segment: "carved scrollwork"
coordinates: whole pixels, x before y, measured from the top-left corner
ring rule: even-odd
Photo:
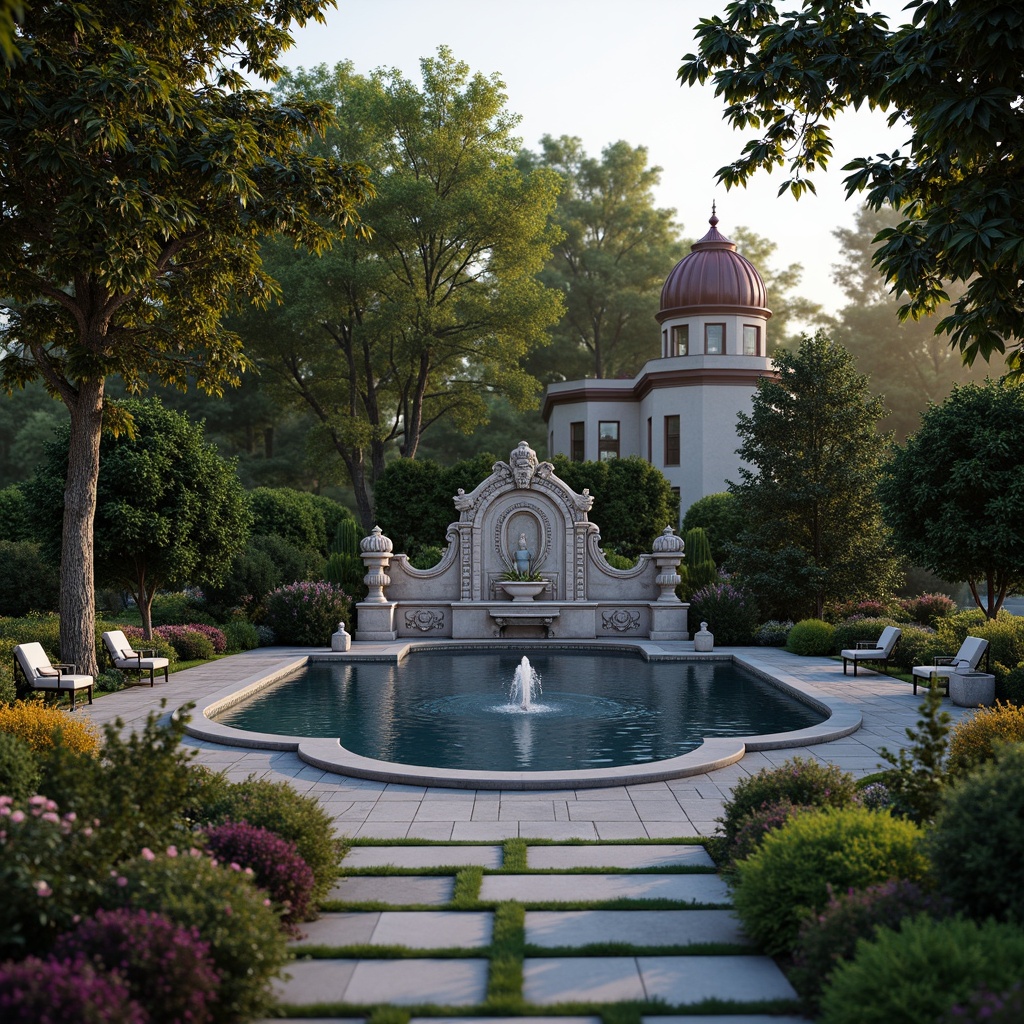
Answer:
[[[636,611],[625,609],[616,610],[602,613],[602,622],[603,628],[623,632],[638,629],[640,624],[640,614]]]
[[[437,611],[425,609],[406,612],[405,619],[406,628],[419,630],[425,632],[444,628],[444,613]]]

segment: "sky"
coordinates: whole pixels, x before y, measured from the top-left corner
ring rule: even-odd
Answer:
[[[351,60],[359,73],[394,66],[419,85],[419,60],[445,44],[475,72],[497,73],[506,85],[508,109],[522,117],[518,131],[526,148],[538,149],[543,134],[578,136],[591,156],[619,139],[649,149],[649,163],[663,168],[656,204],[675,210],[687,238],[704,235],[713,200],[717,203],[720,230],[729,237],[730,229],[740,224],[776,242],[775,267],[801,262],[805,271],[798,291],[834,313],[846,300],[831,276],[840,254],[833,229],[852,226],[860,202],[845,199],[842,166],[852,158],[895,149],[905,141],[906,130],[888,129],[885,113],[865,111],[841,115],[833,124],[834,153],[827,173],[814,176],[818,195],[776,197],[784,173],[759,173],[747,187],[727,190],[716,182],[716,170],[738,157],[750,134],[734,130],[723,120],[724,102],[714,97],[712,85],[691,88],[679,85],[675,75],[684,55],[696,51],[693,29],[699,20],[724,11],[722,0],[518,0],[513,4],[484,0],[338,0],[338,9],[327,12],[327,23],[295,31],[296,45],[284,55],[284,64],[294,67]],[[901,22],[899,1],[885,0],[873,6]]]

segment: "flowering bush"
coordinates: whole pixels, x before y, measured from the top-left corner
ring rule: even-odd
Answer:
[[[92,824],[82,824],[73,812],[62,815],[53,801],[37,794],[20,806],[10,796],[2,795],[0,802],[0,958],[20,956],[47,950],[55,935],[68,927],[76,915],[90,908],[98,891],[97,880],[108,866],[102,861]]]
[[[177,652],[170,642],[155,632],[152,637],[148,639],[144,637],[144,632],[141,627],[128,624],[118,626],[122,630],[134,649],[139,650],[154,650],[157,656],[168,658],[169,662],[173,664],[179,660]]]
[[[1024,1018],[1024,985],[1018,981],[1008,989],[999,993],[991,991],[987,986],[983,986],[968,999],[953,1006],[941,1024],[1013,1024],[1019,1024]]]
[[[794,624],[791,620],[782,621],[776,620],[769,620],[757,628],[754,638],[756,644],[762,646],[785,646],[788,635]]]
[[[131,999],[127,984],[116,974],[106,975],[99,973],[83,958],[67,961],[45,960],[30,957],[22,961],[0,964],[0,1018],[7,1024],[147,1024],[147,1016],[141,1007]]]
[[[252,868],[255,884],[268,893],[273,902],[281,908],[283,921],[288,925],[308,919],[313,911],[311,896],[314,884],[313,872],[298,853],[294,844],[265,829],[243,823],[229,823],[204,829],[208,848],[220,862],[238,863],[242,868]]]
[[[1024,742],[1024,708],[998,701],[995,707],[982,707],[971,717],[962,719],[954,727],[950,736],[948,770],[956,777],[963,778],[980,765],[994,760],[994,747],[999,741],[1017,743]]]
[[[893,795],[888,786],[881,782],[874,782],[863,787],[859,793],[859,801],[861,805],[873,810],[882,810],[891,807],[893,803]]]
[[[937,918],[951,914],[951,904],[947,899],[927,894],[918,883],[900,880],[891,880],[863,889],[852,889],[839,895],[831,894],[828,904],[821,913],[805,919],[801,926],[794,953],[794,970],[790,977],[799,993],[814,1007],[823,988],[838,961],[852,959],[859,939],[871,940],[879,927],[898,929],[903,919],[923,912]]]
[[[856,599],[841,603],[835,602],[827,604],[824,609],[824,618],[833,625],[849,619],[874,618],[893,618],[899,621],[908,621],[910,617],[904,607],[903,603],[897,600],[867,599]]]
[[[706,620],[718,646],[746,645],[751,643],[757,623],[757,611],[753,597],[729,582],[720,582],[707,585],[696,591],[690,598],[689,621],[695,624]]]
[[[38,699],[29,699],[0,706],[0,731],[19,736],[36,752],[45,752],[57,746],[77,752],[95,753],[99,746],[99,733],[91,722],[47,705]]]
[[[213,966],[208,944],[202,941],[196,928],[177,925],[158,913],[142,910],[121,909],[112,911],[99,910],[94,916],[79,923],[73,931],[58,938],[52,954],[58,960],[87,959],[100,970],[116,973],[127,984],[131,997],[144,1007],[151,1024],[205,1024],[212,1019],[219,978]]]
[[[351,599],[339,586],[325,582],[305,582],[301,581],[277,588],[266,597],[264,621],[275,632],[278,643],[302,646],[328,646],[339,622],[349,623]]]
[[[185,927],[197,927],[200,937],[209,945],[210,955],[221,980],[213,1015],[218,1022],[243,1020],[264,1015],[272,1001],[268,984],[287,960],[286,938],[268,898],[254,886],[250,874],[214,863],[197,848],[182,854],[173,846],[159,856],[149,851],[111,871],[104,887],[102,905],[107,908],[132,907],[154,911]]]
[[[169,642],[174,648],[181,660],[188,661],[209,660],[214,656],[215,652],[214,644],[209,637],[192,626],[168,625],[157,627],[153,631],[155,635]]]
[[[215,626],[201,623],[187,623],[179,625],[166,625],[155,627],[154,633],[168,640],[174,645],[175,637],[186,631],[200,634],[207,638],[212,645],[215,654],[224,654],[227,649],[227,640],[224,632]]]
[[[946,595],[941,593],[931,593],[901,600],[900,604],[912,621],[925,625],[934,626],[936,620],[950,616],[956,611],[956,602]]]
[[[728,852],[732,863],[742,860],[754,853],[768,833],[780,827],[802,809],[787,799],[783,799],[774,803],[766,804],[746,815],[742,820],[731,848]]]

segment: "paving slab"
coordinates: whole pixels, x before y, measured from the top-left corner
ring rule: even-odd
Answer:
[[[484,876],[479,897],[483,900],[517,900],[523,902],[603,901],[623,898],[638,899],[665,899],[693,902],[731,903],[729,891],[725,882],[715,874],[579,874],[511,875]]]
[[[808,1024],[809,1018],[792,1015],[781,1016],[777,1015],[744,1014],[736,1015],[683,1015],[641,1016],[641,1024]]]
[[[482,958],[452,960],[423,958],[395,960],[344,960],[336,959],[302,960],[289,965],[286,979],[273,982],[274,997],[281,1003],[295,1006],[326,1002],[342,1002],[363,1004],[382,1003],[401,1005],[432,1003],[443,1005],[472,1005],[482,1002],[486,993],[488,961]]]
[[[648,998],[661,998],[670,1004],[685,1005],[712,998],[745,1001],[776,999],[797,999],[797,994],[783,973],[770,957],[733,955],[729,956],[700,956],[638,957],[637,961]]]
[[[541,1005],[548,1005],[566,1002],[614,1002],[630,1000],[642,1000],[646,997],[635,957],[593,957],[589,958],[525,958],[523,965],[523,997],[526,1002]]]
[[[328,893],[328,899],[352,902],[378,902],[395,905],[408,904],[443,905],[451,900],[454,889],[454,876],[354,876],[340,879]]]
[[[434,949],[483,947],[491,943],[493,915],[489,912],[426,911],[410,912],[325,913],[318,920],[303,925],[301,938],[291,944],[296,946],[311,945],[344,946],[364,943],[381,946],[405,946],[411,949]]]
[[[560,869],[576,867],[601,868],[621,868],[638,869],[675,866],[689,866],[714,867],[714,862],[702,845],[660,844],[656,845],[565,846],[532,846],[528,848],[527,863],[531,869]]]
[[[500,846],[461,846],[443,847],[421,846],[358,846],[350,849],[343,861],[343,868],[370,868],[389,866],[408,869],[476,865],[491,869],[501,868],[502,850]]]
[[[748,943],[734,912],[725,910],[705,910],[615,911],[589,910],[584,911],[528,911],[525,916],[525,941],[530,944],[545,947],[574,947],[603,942],[620,942],[638,946],[688,945],[695,943]]]

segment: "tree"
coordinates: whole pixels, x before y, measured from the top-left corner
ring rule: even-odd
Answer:
[[[70,410],[70,435],[61,563],[61,656],[95,671],[92,535],[106,379],[119,374],[131,390],[141,389],[146,373],[180,386],[190,378],[214,393],[235,379],[246,364],[237,336],[221,327],[221,315],[238,301],[265,302],[276,290],[259,263],[258,239],[278,231],[313,249],[322,249],[354,216],[354,205],[368,194],[362,170],[306,155],[302,142],[327,124],[325,108],[313,103],[274,104],[267,94],[248,87],[244,72],[272,80],[281,73],[277,56],[291,42],[287,26],[320,19],[325,0],[186,0],[168,5],[133,0],[71,0],[26,5],[13,63],[0,66],[0,310],[0,374],[8,389],[38,377]],[[107,427],[129,429],[131,425],[107,412]]]
[[[533,365],[550,371],[537,375],[554,380],[632,376],[659,351],[658,331],[653,319],[666,276],[684,252],[673,210],[655,208],[653,190],[660,181],[661,167],[647,167],[647,148],[619,141],[604,147],[600,160],[586,155],[579,138],[543,136],[540,155],[523,149],[518,162],[525,169],[549,168],[563,178],[554,220],[564,233],[540,279],[565,295],[566,310],[552,331],[552,347],[539,353]]]
[[[705,532],[710,546],[712,559],[719,567],[728,561],[729,546],[742,531],[745,522],[743,514],[734,495],[728,491],[706,495],[690,505],[683,518],[682,529],[684,533],[697,528],[702,528]]]
[[[908,128],[909,142],[892,152],[856,159],[845,166],[847,195],[866,190],[870,209],[894,208],[903,220],[878,234],[874,259],[897,296],[908,297],[899,315],[917,317],[931,312],[947,299],[946,283],[963,282],[963,291],[937,325],[962,352],[967,363],[1005,351],[1011,371],[1024,374],[1024,234],[1018,212],[1024,205],[1024,171],[1019,156],[1024,148],[1024,119],[1020,117],[1021,81],[1024,76],[1024,14],[1017,5],[994,0],[911,0],[912,22],[890,29],[886,17],[870,10],[870,0],[803,0],[798,11],[779,16],[773,3],[739,0],[728,5],[725,18],[702,19],[697,27],[698,53],[686,55],[677,77],[690,86],[713,79],[716,93],[727,101],[725,117],[735,128],[760,130],[736,161],[718,171],[727,186],[743,184],[757,171],[787,164],[792,176],[779,188],[797,197],[814,187],[809,174],[826,166],[833,150],[828,122],[840,111],[865,105],[891,111],[889,121]]]
[[[727,555],[730,569],[741,576],[771,617],[795,619],[809,613],[820,617],[826,602],[889,592],[897,583],[898,563],[889,553],[874,488],[889,440],[877,434],[876,424],[883,412],[880,400],[868,394],[866,377],[856,373],[851,356],[820,331],[812,338],[804,338],[796,354],[783,350],[776,354],[777,379],[761,378],[750,415],[740,413],[737,430],[742,442],[737,454],[748,465],[740,468],[740,481],[729,485],[746,526]]]
[[[976,604],[994,619],[1006,595],[1024,588],[1024,470],[1020,461],[1024,445],[1024,386],[1004,380],[956,386],[944,404],[930,407],[922,416],[920,427],[884,466],[879,491],[885,519],[898,549],[914,562],[949,580],[967,580]],[[980,590],[983,583],[986,591],[984,602]]]
[[[24,3],[20,0],[0,0],[0,56],[8,63],[14,60],[16,52],[15,41],[16,26],[24,16]]]
[[[872,391],[882,397],[889,412],[880,422],[880,429],[892,431],[901,442],[918,424],[920,415],[930,403],[943,401],[953,384],[983,377],[982,369],[966,367],[958,352],[950,348],[927,320],[899,320],[897,300],[890,294],[881,273],[872,263],[872,239],[881,231],[899,222],[891,210],[875,211],[865,207],[858,211],[854,229],[841,228],[832,232],[840,242],[844,262],[834,266],[834,279],[843,289],[850,303],[839,312],[833,331],[834,338],[854,356],[859,371],[868,374]]]
[[[133,436],[104,434],[101,446],[94,535],[95,572],[98,584],[128,591],[137,603],[146,637],[151,638],[151,605],[159,589],[216,584],[224,578],[234,556],[244,548],[251,521],[248,503],[231,463],[225,462],[204,438],[203,427],[151,400],[125,402],[133,423]],[[66,486],[70,429],[65,427],[57,441],[48,444],[46,461],[26,488],[40,538],[51,557],[59,559],[62,535],[59,517],[45,510],[58,509]]]
[[[240,328],[269,379],[315,414],[320,450],[339,456],[353,485],[359,520],[367,532],[373,527],[373,488],[392,449],[404,458],[415,458],[422,433],[444,418],[467,431],[487,416],[482,394],[492,388],[522,407],[536,402],[537,382],[520,367],[525,354],[546,341],[546,330],[562,311],[559,294],[536,281],[558,233],[549,223],[558,187],[557,175],[543,168],[525,175],[515,167],[514,116],[508,113],[501,80],[474,74],[442,46],[435,57],[421,60],[422,89],[392,70],[359,77],[348,62],[289,75],[281,89],[331,102],[339,120],[316,152],[369,163],[377,196],[361,210],[374,235],[369,243],[346,241],[318,260],[276,243],[266,248],[266,261],[283,285],[285,304],[266,315],[249,316]]]

